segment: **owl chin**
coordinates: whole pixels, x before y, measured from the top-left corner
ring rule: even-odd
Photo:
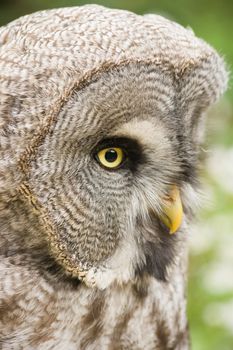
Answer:
[[[88,287],[92,288],[105,289],[114,284],[122,286],[127,283],[133,283],[135,279],[147,276],[162,282],[167,282],[170,276],[169,271],[172,271],[172,267],[175,263],[177,258],[182,251],[182,243],[184,240],[184,222],[181,226],[178,233],[174,235],[170,235],[167,228],[157,217],[152,210],[148,212],[149,217],[137,218],[137,225],[127,231],[120,241],[115,251],[100,262],[91,262],[91,256],[86,256],[85,261],[78,256],[75,252],[71,253],[67,247],[63,245],[55,244],[49,247],[54,248],[51,252],[57,262],[63,267],[63,271],[74,279],[78,279]]]
[[[130,280],[132,280],[133,274],[133,272],[129,269],[125,269],[124,271],[108,269],[103,267],[98,267],[100,268],[92,268],[87,272],[86,276],[82,279],[86,286],[91,287],[95,287],[99,289],[104,290],[115,282],[117,284],[122,285],[126,283]]]
[[[137,267],[139,264],[141,265],[142,258],[135,240],[131,240],[129,236],[123,239],[114,253],[104,261],[96,266],[92,266],[92,267],[88,264],[79,264],[75,258],[73,261],[73,267],[76,260],[76,265],[80,266],[70,270],[70,274],[74,277],[80,279],[87,286],[92,288],[105,289],[114,283],[120,285],[122,285],[131,281],[135,278],[136,274]],[[62,266],[67,270],[67,267],[63,260]]]
[[[103,290],[109,287],[113,284],[121,286],[129,283],[133,283],[138,277],[141,278],[146,276],[162,282],[168,282],[173,269],[172,266],[176,266],[176,261],[178,257],[177,252],[179,246],[180,240],[177,236],[167,234],[165,231],[163,226],[160,226],[159,241],[154,242],[145,240],[139,245],[134,239],[123,239],[117,250],[115,251],[113,255],[100,264],[92,267],[88,264],[80,264],[83,265],[75,268],[70,271],[72,276],[83,282],[87,287],[96,288]],[[146,234],[142,231],[146,228],[141,227],[140,234]],[[75,264],[79,265],[77,259]],[[184,232],[180,232],[181,236]],[[67,269],[67,266],[63,265]]]

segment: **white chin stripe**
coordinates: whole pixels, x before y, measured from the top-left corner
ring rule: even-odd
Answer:
[[[111,285],[114,282],[121,284],[125,283],[134,278],[134,274],[135,268],[139,261],[138,252],[138,248],[134,240],[133,241],[129,239],[124,238],[119,246],[116,251],[111,258],[110,258],[100,266],[91,268],[87,273],[83,279],[87,286],[92,287],[96,287],[100,289],[104,289]]]

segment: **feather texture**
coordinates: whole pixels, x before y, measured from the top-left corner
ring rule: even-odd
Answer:
[[[208,106],[215,102],[227,87],[227,74],[223,60],[216,51],[189,30],[160,16],[153,15],[139,16],[126,11],[108,9],[94,5],[37,12],[19,19],[0,29],[0,208],[1,235],[0,240],[0,342],[2,350],[35,349],[45,350],[52,349],[152,349],[188,349],[188,334],[186,314],[185,285],[187,262],[187,232],[193,216],[193,199],[197,182],[198,156],[203,115]],[[184,220],[177,234],[170,236],[158,216],[162,206],[162,199],[173,183],[179,188],[184,209]],[[104,170],[92,155],[104,145],[122,148],[127,156],[123,165],[114,171]]]

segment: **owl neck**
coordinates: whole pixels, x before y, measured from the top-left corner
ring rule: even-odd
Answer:
[[[43,245],[39,248],[41,237],[38,241],[34,240],[29,245],[27,238],[30,232],[30,220],[27,212],[20,213],[21,220],[25,214],[25,220],[19,221],[17,226],[13,227],[10,223],[14,222],[13,217],[1,218],[5,223],[5,230],[1,237],[1,249],[5,249],[2,261],[8,263],[8,256],[11,256],[12,271],[10,277],[17,279],[19,272],[22,277],[18,283],[23,285],[16,290],[12,290],[12,294],[17,293],[17,297],[21,304],[32,299],[32,309],[26,318],[33,315],[37,319],[37,306],[38,300],[43,301],[41,320],[45,320],[49,309],[49,326],[42,322],[39,330],[35,333],[32,323],[30,332],[21,335],[19,326],[19,334],[26,349],[34,338],[40,338],[40,349],[46,349],[41,345],[46,344],[48,337],[54,338],[61,348],[74,348],[87,349],[117,350],[122,349],[144,349],[148,350],[161,349],[188,349],[188,340],[185,293],[186,256],[180,256],[174,265],[170,266],[168,280],[163,282],[158,280],[154,277],[143,274],[135,280],[122,285],[113,284],[104,290],[89,288],[79,281],[65,276],[53,260],[46,255]],[[63,346],[63,335],[68,339]],[[36,245],[36,254],[32,253]],[[11,267],[6,265],[9,272]],[[18,212],[14,210],[14,215]],[[7,221],[10,226],[6,226]],[[27,249],[22,248],[27,245]],[[54,333],[54,329],[59,330]],[[47,338],[43,338],[45,333]]]
[[[77,305],[82,305],[81,312],[77,326],[80,330],[81,344],[87,346],[82,348],[88,348],[94,345],[94,349],[104,349],[104,342],[110,344],[108,349],[165,349],[188,349],[188,338],[186,312],[185,289],[184,275],[176,268],[173,272],[172,279],[168,282],[160,282],[152,277],[143,277],[122,286],[113,285],[104,290],[90,289],[81,284],[77,290],[77,294],[72,294],[73,302]],[[67,303],[70,305],[70,297],[66,292]]]

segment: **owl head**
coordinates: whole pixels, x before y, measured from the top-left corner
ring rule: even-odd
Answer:
[[[19,19],[0,30],[0,62],[1,76],[0,109],[3,126],[3,179],[0,186],[3,200],[8,201],[18,201],[30,211],[31,228],[24,244],[34,250],[44,249],[64,273],[83,281],[89,286],[105,288],[113,282],[121,284],[143,275],[153,276],[159,280],[169,279],[173,266],[178,264],[184,252],[188,226],[192,216],[200,145],[203,132],[203,114],[210,105],[216,101],[226,88],[227,76],[223,61],[213,49],[188,30],[175,23],[156,15],[140,16],[124,11],[111,10],[98,6],[85,6],[40,12]]]

